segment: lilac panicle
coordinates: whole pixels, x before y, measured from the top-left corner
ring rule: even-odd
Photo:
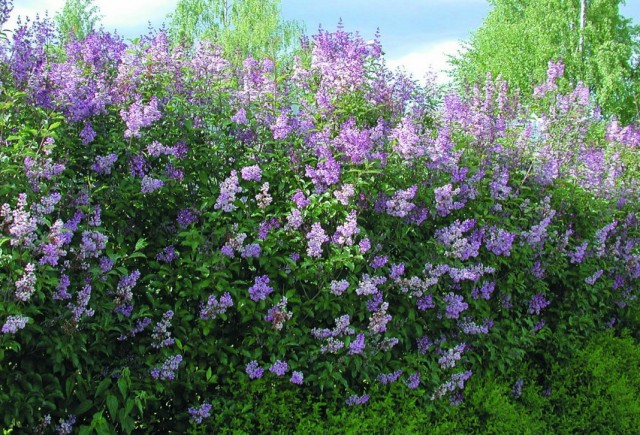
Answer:
[[[258,379],[262,377],[264,372],[264,369],[259,366],[257,362],[255,360],[248,363],[245,370],[250,379]]]
[[[14,334],[25,327],[28,322],[29,317],[23,316],[8,316],[1,330],[2,334]]]
[[[269,294],[273,292],[273,288],[268,285],[270,281],[268,275],[263,275],[255,278],[254,281],[254,285],[249,288],[250,298],[255,302],[266,299]]]

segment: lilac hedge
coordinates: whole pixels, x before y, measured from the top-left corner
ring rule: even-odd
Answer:
[[[267,59],[246,59],[241,69],[233,66],[214,45],[203,44],[191,49],[171,45],[162,31],[127,44],[114,34],[96,33],[61,47],[46,20],[23,25],[2,47],[0,110],[0,324],[0,401],[4,425],[32,431],[82,431],[186,430],[209,420],[214,402],[251,383],[294,392],[302,389],[355,407],[395,390],[447,403],[459,404],[467,379],[486,370],[499,370],[522,359],[527,349],[554,330],[587,333],[609,326],[636,305],[640,274],[640,234],[638,223],[640,130],[601,118],[585,85],[563,82],[561,63],[550,62],[548,80],[536,88],[535,105],[526,107],[507,97],[507,83],[491,79],[465,97],[418,84],[386,67],[379,40],[367,44],[356,33],[319,31],[289,69]]]

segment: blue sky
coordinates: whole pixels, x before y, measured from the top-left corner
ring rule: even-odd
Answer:
[[[282,13],[285,19],[302,21],[309,33],[315,33],[320,25],[327,30],[333,30],[341,18],[347,31],[357,31],[366,39],[372,39],[378,27],[381,31],[383,48],[388,62],[392,67],[403,66],[417,78],[422,77],[430,67],[439,74],[440,80],[444,82],[447,55],[456,53],[462,41],[481,25],[491,6],[484,0],[281,0]],[[116,30],[128,39],[146,32],[149,22],[157,28],[177,4],[177,0],[93,0],[103,15],[102,23],[107,30]],[[65,0],[14,0],[14,15],[33,16],[48,10],[51,16],[63,7]],[[626,5],[622,7],[622,13],[640,25],[640,0],[628,0]]]

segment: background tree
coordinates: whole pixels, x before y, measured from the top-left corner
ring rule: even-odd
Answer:
[[[534,85],[545,78],[548,61],[561,59],[565,65],[565,76],[573,82],[582,81],[595,93],[597,101],[607,115],[616,115],[624,121],[629,121],[638,117],[640,103],[637,96],[640,91],[640,72],[638,66],[640,54],[640,27],[632,25],[631,20],[620,15],[619,7],[623,0],[489,0],[494,7],[479,30],[474,33],[462,52],[452,59],[454,80],[461,85],[483,80],[488,72],[495,76],[500,74],[525,95],[530,94]]]
[[[93,0],[66,0],[65,4],[61,12],[57,13],[54,19],[63,42],[71,38],[83,39],[94,30],[95,26],[100,22],[101,16],[98,8],[93,2]]]
[[[298,22],[282,20],[279,0],[180,0],[174,13],[170,15],[169,30],[173,40],[189,44],[204,40],[211,40],[222,46],[227,55],[240,62],[248,56],[259,58],[266,56],[275,58],[292,51],[297,45],[303,29]]]

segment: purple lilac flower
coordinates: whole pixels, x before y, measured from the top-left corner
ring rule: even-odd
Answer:
[[[272,323],[272,328],[278,331],[282,330],[284,322],[285,322],[291,318],[293,313],[287,310],[287,305],[288,301],[286,297],[282,297],[282,298],[278,304],[269,309],[267,314],[264,319],[267,321]]]
[[[57,267],[59,259],[67,254],[66,250],[62,249],[62,246],[68,241],[68,235],[61,220],[58,220],[51,226],[48,238],[50,242],[42,244],[40,248],[42,252],[43,256],[39,261],[40,266],[46,264]]]
[[[29,300],[35,291],[36,280],[35,271],[35,266],[29,262],[25,267],[23,276],[19,280],[15,282],[15,288],[16,286],[15,295],[16,299],[20,301],[25,302]]]
[[[192,407],[188,408],[188,412],[190,416],[190,418],[193,423],[200,424],[206,419],[210,417],[211,413],[212,405],[208,403],[204,403],[197,407]]]
[[[346,401],[346,405],[349,406],[353,406],[362,405],[368,402],[370,396],[368,395],[359,396],[355,395],[351,395]]]
[[[123,341],[127,340],[127,338],[136,336],[138,334],[148,327],[152,323],[152,319],[148,317],[143,317],[145,318],[138,319],[134,327],[127,333],[121,335],[118,339],[119,341]]]
[[[248,258],[252,257],[255,258],[259,257],[261,253],[261,248],[259,244],[253,243],[254,244],[249,244],[244,247],[244,251],[241,253],[241,257],[244,258]]]
[[[373,295],[379,292],[378,287],[386,282],[386,277],[377,276],[371,277],[367,274],[363,274],[362,278],[358,284],[356,291],[357,296],[362,296]]]
[[[200,313],[200,318],[206,320],[210,320],[215,319],[218,315],[223,314],[227,311],[227,309],[233,306],[233,301],[230,294],[226,292],[217,300],[214,295],[210,295],[205,305],[201,306]]]
[[[176,221],[180,227],[184,229],[189,225],[198,221],[198,215],[196,211],[192,209],[187,208],[179,211],[177,215]]]
[[[73,426],[76,422],[76,416],[71,415],[65,420],[60,418],[58,425],[56,425],[56,430],[58,435],[69,435],[73,433]]]
[[[368,328],[371,332],[376,333],[382,333],[386,331],[387,324],[392,320],[392,316],[387,313],[389,305],[386,301],[381,306],[379,310],[373,313],[369,320],[369,324]]]
[[[431,294],[427,294],[418,299],[416,303],[417,306],[420,311],[425,311],[429,309],[431,309],[435,307],[435,302],[434,304],[433,298]]]
[[[304,377],[302,372],[298,371],[293,371],[292,374],[290,381],[290,382],[298,385],[302,385],[303,383],[303,379]]]
[[[457,210],[463,208],[466,202],[462,201],[455,201],[455,197],[461,193],[461,189],[459,188],[454,189],[450,183],[434,189],[436,204],[436,210],[439,215],[443,217],[448,216],[453,210]]]
[[[365,237],[367,238],[362,239],[359,243],[360,252],[364,254],[365,253],[371,248],[371,244],[369,238]]]
[[[154,379],[165,380],[174,380],[176,375],[175,373],[178,369],[183,359],[182,355],[178,354],[178,355],[168,357],[164,362],[160,368],[155,368],[151,370],[151,375]]]
[[[141,193],[146,194],[151,193],[160,189],[164,186],[164,182],[162,180],[153,178],[145,175],[142,180],[141,185]]]
[[[105,156],[96,156],[95,162],[91,167],[91,169],[100,175],[107,175],[111,174],[112,168],[118,158],[117,154],[112,153]]]
[[[253,166],[248,166],[241,169],[241,177],[243,180],[261,182],[262,172],[261,168],[257,165],[251,165]]]
[[[72,297],[67,290],[70,284],[70,280],[67,274],[63,274],[60,278],[58,286],[56,287],[56,291],[53,296],[53,300],[64,300],[69,299]]]
[[[365,342],[365,338],[364,334],[361,333],[356,336],[355,340],[350,343],[349,348],[349,352],[347,352],[351,355],[360,354],[364,351],[366,345]]]
[[[394,382],[398,380],[398,378],[402,375],[403,371],[402,370],[398,370],[396,371],[391,373],[385,374],[381,374],[377,376],[377,380],[383,385],[387,385]]]
[[[338,226],[334,235],[332,241],[340,245],[345,245],[349,246],[353,245],[353,236],[360,233],[360,230],[357,226],[357,212],[353,209],[348,215],[345,221],[345,223]]]
[[[344,347],[344,342],[335,338],[336,337],[329,337],[323,346],[321,346],[320,352],[323,353],[331,353],[335,354],[336,353]]]
[[[426,354],[426,352],[435,344],[426,336],[424,336],[417,339],[418,351],[422,354]]]
[[[446,310],[445,317],[451,319],[458,319],[461,312],[465,311],[468,307],[468,304],[464,300],[463,296],[451,292],[444,296],[444,301],[447,305]]]
[[[172,164],[168,163],[165,166],[165,172],[164,174],[166,178],[173,180],[180,181],[184,179],[184,171],[175,167]]]
[[[349,286],[349,282],[345,280],[335,281],[337,280],[332,280],[330,284],[331,292],[333,294],[339,296],[343,294]]]
[[[327,187],[331,185],[336,184],[340,181],[341,171],[341,164],[335,160],[332,156],[330,156],[318,163],[315,169],[311,165],[306,165],[305,172],[306,176],[312,179],[317,192],[322,192],[326,191]]]
[[[393,148],[400,156],[402,158],[407,160],[417,158],[423,156],[426,152],[425,147],[421,142],[417,126],[411,118],[404,116],[398,125],[392,129],[390,139],[395,141]]]
[[[93,317],[96,311],[87,308],[91,294],[92,289],[90,285],[87,284],[77,295],[77,305],[70,303],[68,306],[72,313],[74,317],[76,323],[80,321],[83,316],[89,317]]]
[[[407,216],[416,206],[416,205],[410,202],[415,196],[417,192],[417,186],[415,185],[407,189],[395,192],[392,198],[385,203],[387,214],[402,218]]]
[[[262,378],[264,371],[264,369],[259,366],[256,360],[252,361],[247,364],[245,372],[248,374],[250,379],[257,379]]]
[[[488,236],[485,240],[485,245],[487,249],[496,255],[510,256],[510,252],[515,238],[515,234],[506,231],[500,228],[493,226],[488,229]]]
[[[484,281],[479,289],[476,286],[472,291],[472,296],[476,301],[480,297],[486,300],[489,300],[492,294],[495,290],[496,283],[493,281]]]
[[[238,208],[233,203],[236,198],[236,194],[242,192],[242,189],[238,186],[239,180],[238,181],[237,171],[232,170],[230,176],[223,181],[220,185],[220,194],[217,199],[213,209],[221,209],[226,212],[230,212]]]
[[[400,263],[396,264],[391,264],[391,269],[390,278],[395,281],[395,280],[399,280],[404,274],[405,270],[405,266],[404,263]]]
[[[293,194],[292,199],[298,208],[300,209],[304,208],[309,205],[311,201],[308,199],[300,189],[299,189]]]
[[[249,289],[250,298],[255,302],[266,299],[269,294],[273,292],[273,288],[268,285],[270,281],[268,275],[263,275],[255,278],[254,283]]]
[[[522,388],[524,384],[524,380],[520,377],[514,384],[512,388],[512,395],[516,398],[520,398],[522,395]]]
[[[355,195],[354,184],[344,184],[340,190],[336,190],[332,193],[338,200],[342,205],[348,205],[350,198]]]
[[[439,359],[438,363],[442,369],[451,368],[455,368],[457,361],[460,360],[463,353],[466,349],[466,344],[462,343],[452,348],[445,352],[443,356]]]
[[[509,170],[505,167],[500,167],[502,168],[497,168],[494,172],[492,181],[489,183],[490,191],[492,198],[499,200],[506,200],[511,192],[512,188],[508,186],[509,176]]]
[[[293,129],[293,125],[289,121],[288,111],[283,109],[276,119],[275,124],[270,125],[270,129],[272,130],[274,139],[284,139],[291,133]]]
[[[420,374],[419,372],[415,372],[411,374],[407,380],[405,380],[405,383],[409,389],[415,389],[419,387],[421,379],[420,378]]]
[[[273,363],[269,369],[269,371],[277,375],[278,376],[282,376],[286,374],[289,370],[289,367],[287,363],[283,361],[278,360],[274,363]]]
[[[436,230],[435,236],[437,240],[447,248],[445,255],[454,257],[462,260],[466,260],[479,255],[479,249],[481,245],[483,232],[481,231],[474,231],[468,238],[463,235],[475,227],[475,219],[468,219],[462,222],[457,220],[449,226],[441,229]]]
[[[151,346],[157,349],[170,346],[174,344],[175,340],[171,337],[171,333],[168,329],[172,326],[171,324],[171,320],[174,314],[173,311],[169,310],[163,314],[163,319],[157,323],[153,330],[151,337],[153,341]]]
[[[316,221],[312,226],[311,230],[307,233],[306,237],[308,241],[307,253],[310,257],[315,258],[320,258],[322,255],[322,244],[329,241],[329,238],[326,234],[320,223]]]
[[[471,377],[472,373],[471,371],[465,371],[467,372],[462,372],[451,375],[450,379],[444,383],[439,386],[430,399],[433,400],[437,399],[448,393],[452,393],[456,390],[460,390],[464,389],[464,385],[467,380]]]
[[[176,248],[172,245],[166,247],[159,253],[158,253],[156,257],[157,261],[165,263],[170,263],[177,259],[179,256],[175,249]]]
[[[116,297],[114,301],[116,308],[123,306],[130,306],[133,296],[132,290],[140,276],[140,272],[138,270],[134,270],[130,275],[126,275],[121,277],[117,286],[116,293]]]
[[[458,326],[464,334],[474,335],[483,334],[488,334],[489,330],[493,325],[493,321],[491,319],[487,320],[484,324],[480,325],[473,321],[468,318],[465,318],[464,321],[459,322]]]
[[[234,123],[239,124],[246,124],[247,122],[246,112],[245,108],[240,108],[236,113],[236,114],[231,117],[231,119]]]
[[[541,329],[545,326],[546,322],[543,320],[542,320],[537,323],[537,324],[533,326],[532,331],[535,332],[539,331]]]
[[[547,228],[551,222],[552,219],[556,214],[555,210],[551,210],[548,216],[543,219],[539,224],[533,226],[530,231],[526,231],[522,233],[522,236],[531,247],[535,249],[539,247],[543,244],[547,236]]]
[[[602,276],[604,272],[603,269],[597,270],[594,274],[589,277],[585,278],[585,283],[592,285]]]
[[[124,138],[135,138],[140,137],[140,129],[149,126],[154,122],[160,119],[162,115],[158,108],[158,100],[154,95],[150,100],[148,105],[143,105],[140,99],[131,104],[127,110],[124,109],[120,111],[120,116],[126,124],[127,128],[124,133]]]
[[[16,209],[12,211],[8,204],[3,204],[0,210],[0,214],[9,225],[8,231],[12,239],[10,243],[13,246],[31,246],[35,238],[35,232],[37,228],[37,222],[35,218],[31,216],[30,212],[26,210],[27,202],[27,197],[25,193],[19,193]]]
[[[303,219],[300,210],[296,208],[292,210],[290,214],[287,217],[287,223],[284,228],[289,231],[297,230],[303,223]]]
[[[583,242],[580,246],[576,247],[575,251],[571,253],[569,253],[570,261],[570,262],[574,264],[578,264],[582,263],[585,257],[587,252],[588,242]]]
[[[1,330],[2,334],[14,334],[25,327],[28,322],[29,317],[21,316],[8,316]]]
[[[256,194],[255,199],[259,209],[264,209],[271,204],[273,199],[269,193],[269,184],[270,183],[266,182],[261,185],[260,193]]]
[[[131,176],[141,178],[145,176],[147,171],[148,171],[149,165],[143,155],[138,154],[136,155],[132,155],[129,160],[130,172]]]
[[[529,307],[528,312],[532,314],[540,315],[541,310],[542,310],[550,305],[550,302],[545,298],[543,294],[539,293],[534,295],[531,299],[529,303]]]
[[[388,261],[388,257],[386,256],[375,256],[370,265],[373,269],[377,269],[382,267],[386,265]]]

